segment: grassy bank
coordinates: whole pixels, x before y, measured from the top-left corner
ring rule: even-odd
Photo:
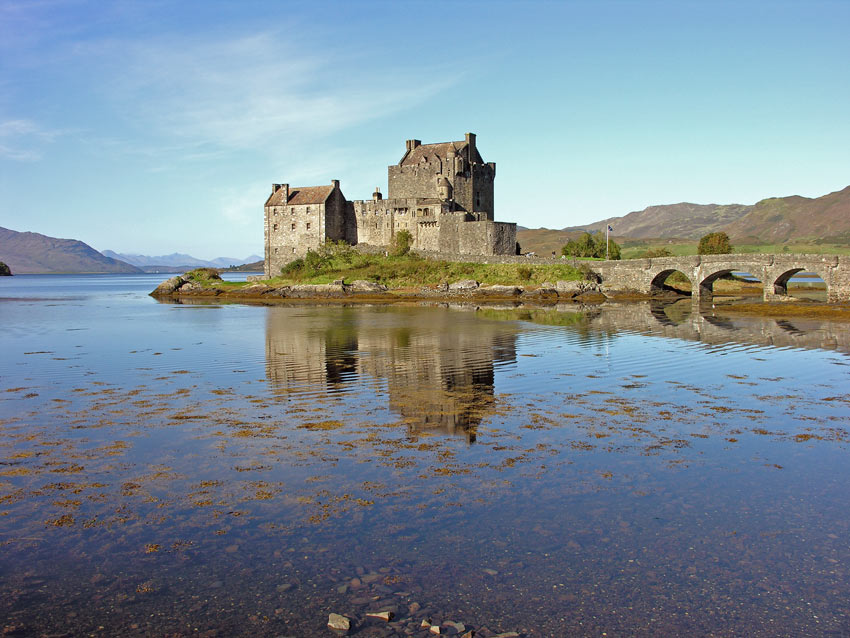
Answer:
[[[380,283],[392,288],[407,288],[473,279],[483,284],[524,285],[538,285],[544,282],[554,283],[558,280],[582,280],[589,272],[589,268],[576,268],[570,265],[485,264],[428,260],[412,254],[398,255],[363,254],[346,245],[329,243],[314,252],[310,251],[305,258],[295,260],[283,268],[281,274],[270,281],[274,284],[324,284],[343,279],[347,282],[358,280],[367,280]]]

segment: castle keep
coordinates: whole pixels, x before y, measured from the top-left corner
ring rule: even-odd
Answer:
[[[283,265],[330,240],[377,247],[389,247],[397,231],[406,230],[412,235],[412,250],[447,254],[476,255],[514,254],[516,245],[516,223],[494,222],[494,194],[495,162],[484,162],[477,148],[475,134],[467,133],[463,141],[423,144],[418,140],[407,140],[405,152],[399,163],[388,167],[388,198],[376,188],[371,200],[346,201],[337,179],[327,186],[289,188],[289,184],[274,184],[264,207],[265,276],[277,275]]]

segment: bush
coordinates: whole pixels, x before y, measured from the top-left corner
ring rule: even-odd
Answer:
[[[570,240],[563,246],[561,251],[564,256],[569,256],[583,258],[600,258],[604,259],[606,256],[606,241],[604,236],[600,232],[593,236],[589,233],[584,233],[581,237],[575,240]],[[621,259],[621,254],[620,247],[615,241],[608,239],[607,250],[608,258],[612,260],[617,260]]]
[[[667,257],[673,256],[673,253],[669,249],[662,247],[663,248],[648,249],[643,255],[644,258],[648,258]]]
[[[528,281],[531,279],[533,272],[532,268],[525,266],[518,266],[516,271],[519,279],[523,281]]]
[[[698,255],[723,254],[731,254],[732,248],[728,235],[724,232],[713,232],[702,237],[699,242],[698,251]]]
[[[200,267],[192,270],[184,274],[184,278],[193,281],[200,281],[198,282],[213,280],[221,280],[220,272],[217,269],[208,267]]]
[[[407,254],[410,250],[412,242],[412,234],[407,230],[400,230],[394,236],[392,245],[389,253],[394,256],[401,256]]]

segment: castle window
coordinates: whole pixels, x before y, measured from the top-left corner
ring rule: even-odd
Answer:
[[[278,230],[278,224],[274,224],[273,226],[273,230],[276,231]]]
[[[292,223],[291,226],[291,230],[293,230],[293,232],[296,228],[296,224]]]
[[[308,231],[311,227],[311,226],[310,222],[307,222],[306,224],[306,228]]]
[[[293,247],[292,249],[292,253],[295,254],[296,252],[296,248]]]

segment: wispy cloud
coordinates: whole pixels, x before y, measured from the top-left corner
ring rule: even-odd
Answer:
[[[11,120],[0,121],[0,157],[13,160],[26,162],[37,161],[43,156],[43,147],[51,142],[63,132],[50,130],[41,127],[33,121],[26,119],[13,119]]]
[[[318,52],[275,31],[223,40],[213,39],[193,43],[166,40],[123,47],[127,60],[122,61],[120,75],[110,87],[122,107],[173,141],[180,140],[198,153],[200,147],[212,152],[217,148],[240,149],[273,149],[275,145],[296,143],[377,119],[420,102],[449,87],[458,80],[455,74],[422,68],[376,69],[374,61],[365,61],[362,67],[343,57],[343,52]],[[382,75],[379,87],[373,80],[378,71]]]

